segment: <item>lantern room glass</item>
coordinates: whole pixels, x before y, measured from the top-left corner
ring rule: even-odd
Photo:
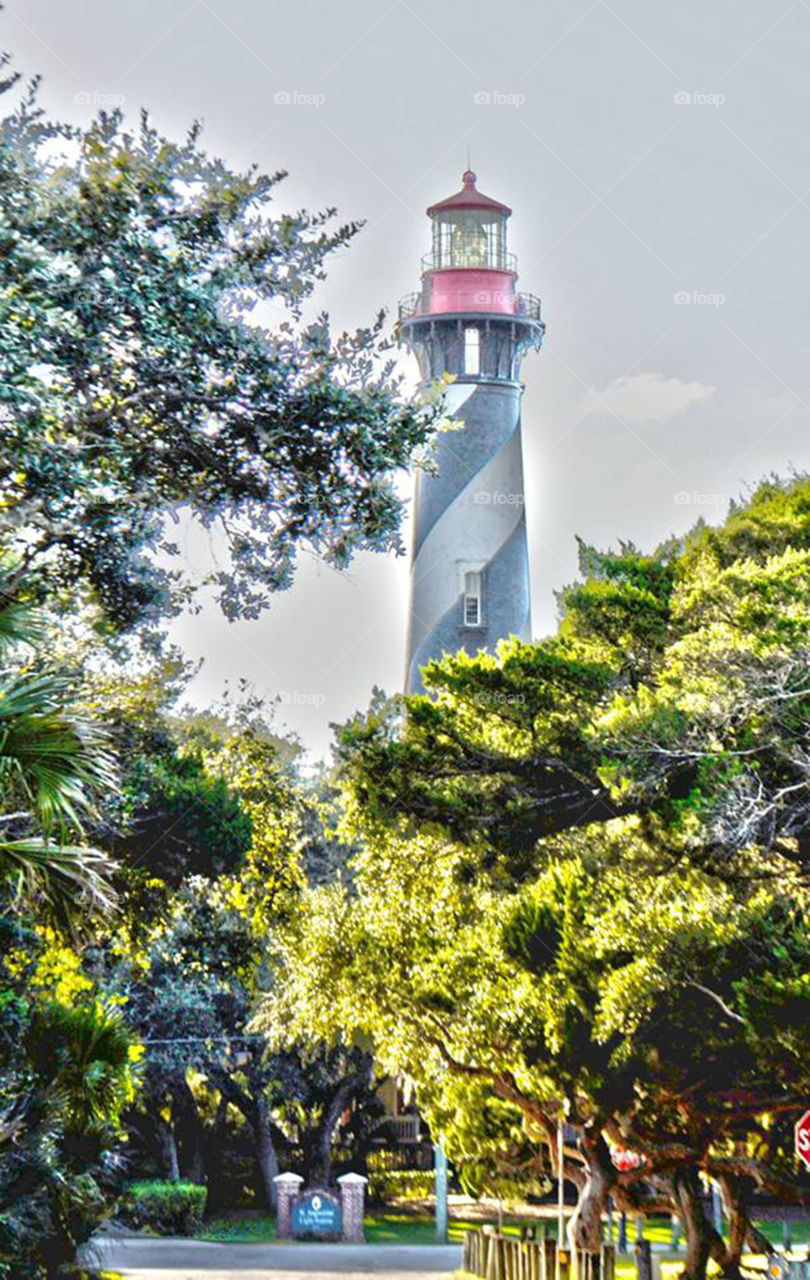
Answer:
[[[506,216],[494,214],[489,210],[463,210],[447,210],[433,219],[433,268],[490,268],[503,270],[506,266]]]

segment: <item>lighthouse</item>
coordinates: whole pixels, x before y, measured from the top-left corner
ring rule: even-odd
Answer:
[[[527,351],[541,347],[544,331],[539,298],[517,291],[517,262],[506,246],[510,208],[478,191],[474,172],[464,172],[462,190],[427,209],[432,228],[432,249],[422,262],[421,290],[400,302],[399,339],[416,354],[424,387],[448,373],[453,380],[446,394],[447,408],[459,427],[439,433],[435,448],[435,471],[419,470],[416,479],[405,691],[422,692],[421,667],[446,653],[492,651],[499,640],[511,635],[531,638],[529,571],[521,435],[521,362]]]

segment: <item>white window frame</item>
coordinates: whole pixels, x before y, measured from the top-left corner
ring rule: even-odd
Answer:
[[[479,376],[481,368],[480,333],[478,326],[469,325],[464,328],[464,373],[468,376]]]
[[[465,629],[479,628],[483,626],[483,585],[481,567],[465,566],[462,572],[462,624]],[[468,615],[468,608],[472,603],[475,607],[475,621],[471,621]]]

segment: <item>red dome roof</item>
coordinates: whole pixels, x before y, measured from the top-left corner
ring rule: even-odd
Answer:
[[[468,169],[463,175],[463,187],[459,192],[427,208],[427,215],[432,217],[438,213],[455,209],[476,209],[489,210],[494,213],[509,216],[512,211],[509,207],[479,192],[476,188],[476,174]]]

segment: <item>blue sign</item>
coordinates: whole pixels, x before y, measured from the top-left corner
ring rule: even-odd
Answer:
[[[297,1197],[292,1207],[291,1221],[292,1233],[296,1237],[340,1238],[342,1233],[342,1216],[340,1200],[330,1193],[322,1190],[312,1190]]]

